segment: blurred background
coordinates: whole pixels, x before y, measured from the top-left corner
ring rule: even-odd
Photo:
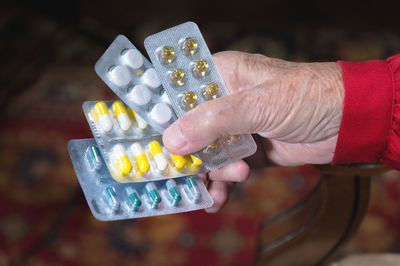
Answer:
[[[66,142],[73,138],[90,138],[91,134],[81,109],[82,101],[113,99],[117,98],[95,74],[94,64],[118,33],[124,34],[144,53],[143,40],[148,35],[189,20],[198,24],[212,52],[231,49],[262,54],[294,61],[319,61],[384,59],[400,51],[400,35],[399,4],[385,1],[293,1],[283,0],[249,1],[112,1],[3,1],[0,11],[0,218],[0,265],[247,265],[253,263],[258,226],[261,220],[282,213],[309,193],[318,181],[319,173],[311,166],[292,168],[276,168],[254,171],[250,180],[237,186],[228,205],[218,214],[207,214],[203,211],[118,222],[101,222],[94,219],[90,212],[76,178],[67,151]],[[369,209],[357,234],[340,254],[344,255],[359,252],[400,252],[400,174],[394,170],[373,179]]]

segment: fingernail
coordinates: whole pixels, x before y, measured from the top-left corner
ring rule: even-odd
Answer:
[[[186,140],[178,123],[174,123],[164,131],[163,138],[164,144],[165,146],[173,151],[179,150],[187,144]]]

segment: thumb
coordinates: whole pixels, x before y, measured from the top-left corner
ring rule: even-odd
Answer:
[[[195,108],[176,121],[163,132],[163,142],[168,151],[174,154],[181,155],[198,151],[212,143],[218,138],[231,134],[240,134],[253,133],[257,132],[263,124],[265,104],[263,101],[264,96],[260,87],[248,90],[244,90],[231,95],[219,98],[199,105]]]

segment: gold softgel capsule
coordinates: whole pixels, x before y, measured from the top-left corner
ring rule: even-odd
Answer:
[[[225,141],[229,144],[235,143],[241,139],[241,135],[228,135],[225,137]]]
[[[182,98],[182,104],[185,110],[189,110],[193,108],[195,105],[197,101],[198,96],[193,92],[192,91],[189,91],[185,92]]]
[[[207,75],[209,67],[209,65],[206,60],[201,59],[196,62],[193,68],[193,70],[194,74],[198,77],[203,77]]]
[[[171,64],[173,61],[175,56],[175,52],[173,48],[168,46],[165,46],[161,51],[160,55],[161,59],[164,64]]]
[[[178,86],[182,86],[184,83],[185,73],[182,69],[176,68],[171,72],[170,77],[170,79],[173,85]]]
[[[218,94],[220,90],[219,86],[215,83],[211,83],[209,84],[208,84],[203,93],[204,98],[208,100],[211,100],[217,98]]]
[[[197,52],[198,46],[198,44],[196,40],[192,38],[187,38],[184,42],[182,46],[182,51],[185,55],[189,56],[193,55]]]
[[[219,146],[220,142],[220,140],[218,139],[216,140],[211,144],[207,146],[204,150],[204,152],[208,153],[213,152],[215,152]]]

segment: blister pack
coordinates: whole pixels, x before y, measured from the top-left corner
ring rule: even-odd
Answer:
[[[173,108],[177,116],[180,117],[197,105],[210,100],[228,95],[229,92],[214,62],[211,54],[196,24],[192,22],[189,22],[176,26],[150,36],[145,39],[145,47],[154,67],[160,75],[161,82],[170,99]],[[217,140],[198,154],[208,169],[214,169],[219,168],[227,164],[249,156],[255,153],[257,147],[251,135],[231,135]]]
[[[177,213],[191,211],[208,208],[213,205],[213,201],[200,177],[196,175],[164,180],[138,183],[118,183],[112,178],[105,165],[98,148],[94,139],[82,139],[78,140],[70,140],[68,144],[68,148],[72,162],[80,184],[93,215],[98,219],[103,221],[107,221],[138,218],[143,217]]]
[[[161,133],[176,119],[176,115],[171,109],[169,100],[162,87],[158,74],[152,65],[128,39],[122,35],[118,35],[101,57],[97,62],[95,66],[95,71],[100,77],[126,104],[132,108],[157,131]]]
[[[82,103],[84,112],[97,143],[112,177],[119,182],[143,182],[196,174],[206,172],[202,162],[199,158],[197,154],[184,156],[171,154],[163,147],[162,136],[145,123],[133,110],[123,104],[120,100],[115,101],[90,101]]]

